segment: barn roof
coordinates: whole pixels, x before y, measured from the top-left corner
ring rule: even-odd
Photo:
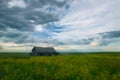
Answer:
[[[35,52],[56,52],[53,47],[35,47],[32,49],[37,51]]]

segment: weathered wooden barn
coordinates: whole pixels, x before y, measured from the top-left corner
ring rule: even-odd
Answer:
[[[37,56],[48,55],[49,56],[54,55],[58,55],[58,51],[57,53],[53,47],[33,47],[32,52],[31,51],[30,55]]]

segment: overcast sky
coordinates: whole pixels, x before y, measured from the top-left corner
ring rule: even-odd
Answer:
[[[61,51],[80,51],[84,52],[89,51],[120,51],[120,4],[120,0],[0,0],[0,52],[7,51],[29,51],[31,50],[33,46],[44,46],[55,47],[56,50]]]

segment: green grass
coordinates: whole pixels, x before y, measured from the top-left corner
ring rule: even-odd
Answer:
[[[0,80],[120,80],[120,54],[118,53],[113,53],[107,54],[103,53],[97,54],[98,53],[95,53],[91,54],[68,54],[64,55],[64,54],[57,56],[46,56],[22,57],[18,57],[12,56],[4,57],[0,57]],[[28,54],[23,54],[26,55]]]
[[[29,57],[29,54],[27,53],[0,53],[0,58],[3,57]]]

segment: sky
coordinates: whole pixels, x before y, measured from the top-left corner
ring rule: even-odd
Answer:
[[[0,0],[0,52],[17,52],[15,51],[26,52],[24,51],[30,52],[33,47],[34,46],[53,47],[58,51],[70,51],[91,52],[112,51],[120,51],[120,4],[120,0]]]

